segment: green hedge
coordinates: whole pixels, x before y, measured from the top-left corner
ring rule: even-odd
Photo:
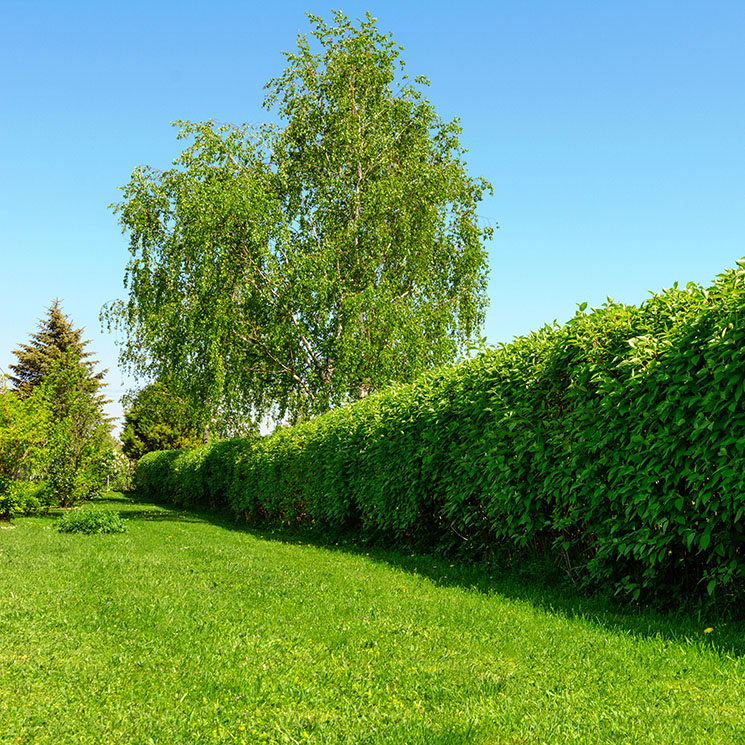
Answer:
[[[547,327],[458,364],[426,374],[410,385],[393,387],[359,402],[262,439],[219,443],[195,451],[151,453],[138,462],[137,483],[148,494],[168,493],[178,503],[227,507],[251,520],[304,524],[332,530],[356,530],[370,537],[453,550],[456,545],[519,552],[550,550],[575,579],[635,598],[651,593],[674,593],[678,599],[692,593],[742,598],[745,585],[745,472],[745,261],[720,276],[709,290],[693,285],[665,290],[635,308],[610,301],[599,309],[581,310],[564,326]]]

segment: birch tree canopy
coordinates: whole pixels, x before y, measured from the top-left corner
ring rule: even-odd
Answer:
[[[135,374],[176,379],[183,394],[207,409],[218,407],[297,420],[365,395],[391,382],[408,380],[425,369],[453,360],[478,333],[485,315],[487,266],[485,245],[492,228],[480,226],[476,209],[491,184],[468,174],[457,120],[444,122],[424,95],[427,79],[408,80],[400,49],[370,16],[355,23],[336,11],[330,24],[309,14],[312,32],[298,37],[296,50],[286,54],[285,72],[267,83],[264,105],[278,124],[254,125],[177,122],[178,136],[187,146],[168,171],[137,167],[114,210],[131,243],[125,283],[128,297],[105,308],[104,317],[123,332],[122,363]]]

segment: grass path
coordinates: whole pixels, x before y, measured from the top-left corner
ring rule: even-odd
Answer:
[[[637,743],[745,744],[745,663],[739,646],[742,628],[717,628],[705,635],[702,624],[593,610],[581,616],[573,599],[555,611],[515,586],[470,569],[419,556],[374,554],[291,542],[209,521],[203,516],[121,498],[99,501],[95,509],[116,509],[129,519],[126,535],[94,536],[57,534],[53,517],[17,519],[15,529],[0,529],[0,743],[176,745],[182,743],[388,743],[440,745],[447,743]]]

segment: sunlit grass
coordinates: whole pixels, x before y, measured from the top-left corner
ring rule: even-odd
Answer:
[[[743,629],[707,619],[677,620],[614,608],[505,577],[427,557],[318,545],[207,520],[204,516],[118,498],[96,504],[96,509],[114,509],[127,517],[128,532],[120,535],[68,535],[54,531],[55,517],[18,519],[15,529],[0,532],[0,743],[435,743],[745,743],[745,669],[741,655]]]

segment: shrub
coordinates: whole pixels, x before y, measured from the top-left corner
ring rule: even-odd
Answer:
[[[10,519],[17,514],[37,514],[48,510],[52,502],[46,482],[36,482],[4,479],[0,477],[0,519]]]
[[[80,508],[69,512],[57,521],[57,530],[62,533],[102,534],[107,533],[113,534],[126,532],[126,526],[120,515],[116,512],[104,510],[96,510],[88,508]]]

